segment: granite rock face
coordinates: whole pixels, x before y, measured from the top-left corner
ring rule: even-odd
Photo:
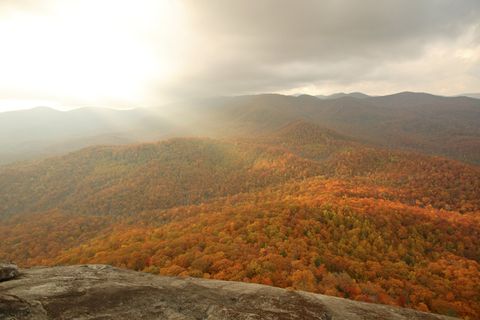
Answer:
[[[431,320],[448,319],[452,318],[405,309],[380,305],[357,302],[339,298],[298,291],[291,291],[262,285],[234,282],[187,278],[166,277],[119,269],[103,265],[84,265],[78,266],[21,269],[21,275],[15,279],[0,283],[0,319],[33,319],[37,320],[48,319],[172,319],[211,319],[285,319],[352,320],[379,319],[401,320],[406,319]]]
[[[0,263],[0,282],[12,279],[18,276],[19,275],[19,271],[17,266],[12,264],[6,264]]]

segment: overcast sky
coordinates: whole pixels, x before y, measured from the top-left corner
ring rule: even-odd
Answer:
[[[150,0],[0,0],[0,110],[47,105],[55,107],[98,106],[120,107],[153,106],[180,99],[201,96],[230,95],[267,92],[323,94],[357,91],[373,94],[384,94],[402,91],[422,91],[445,95],[453,95],[469,92],[480,92],[480,0],[420,0],[416,1],[394,0],[188,0],[184,1]]]

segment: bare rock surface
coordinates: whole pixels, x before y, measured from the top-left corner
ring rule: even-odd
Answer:
[[[17,266],[13,264],[6,264],[0,263],[0,282],[12,279],[18,276],[19,275],[19,271]]]
[[[0,283],[0,319],[40,319],[94,319],[98,320],[117,319],[173,319],[177,320],[218,319],[293,319],[344,320],[387,319],[394,320],[413,319],[425,320],[454,319],[447,317],[388,306],[358,302],[322,295],[298,291],[291,291],[262,285],[234,282],[187,278],[166,277],[119,269],[103,265],[83,265],[50,268],[42,267],[21,270],[20,277]]]

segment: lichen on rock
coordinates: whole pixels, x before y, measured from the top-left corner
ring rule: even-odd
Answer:
[[[0,263],[0,281],[5,281],[10,280],[16,278],[19,274],[19,270],[17,266],[13,264],[8,264]]]

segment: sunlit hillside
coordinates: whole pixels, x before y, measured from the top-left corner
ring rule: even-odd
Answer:
[[[23,266],[67,264],[102,263],[160,274],[201,277],[262,283],[328,294],[358,300],[404,306],[444,314],[475,317],[479,315],[480,247],[480,168],[457,161],[410,152],[389,150],[363,144],[357,140],[307,122],[297,121],[254,139],[248,137],[222,140],[193,138],[173,139],[158,143],[107,147],[91,147],[64,156],[3,167],[0,172],[2,236],[0,259],[15,261]]]

